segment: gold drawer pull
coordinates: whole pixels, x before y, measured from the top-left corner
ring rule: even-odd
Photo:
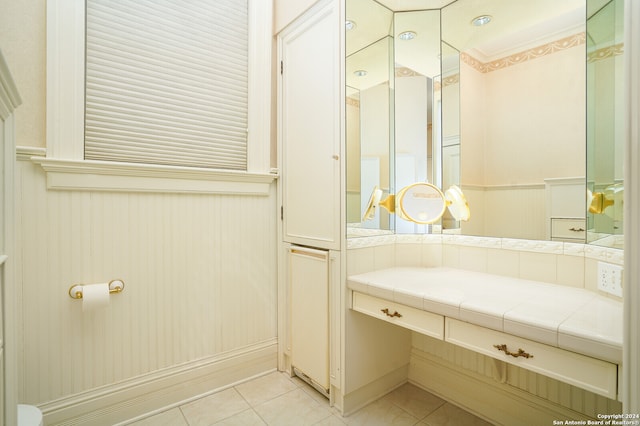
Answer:
[[[390,313],[388,308],[383,308],[385,309],[381,309],[381,313],[382,312],[388,316],[391,317],[397,317],[399,318],[403,316],[395,310],[393,313]]]
[[[577,228],[573,227],[569,229],[571,231],[578,232],[582,232],[586,231],[582,228]]]
[[[500,345],[493,345],[494,347],[500,351],[504,352],[507,355],[511,355],[509,356],[516,357],[533,358],[533,356],[528,353],[527,353],[522,349],[518,349],[518,351],[516,352],[511,352],[507,349],[507,345],[506,344],[502,344]]]

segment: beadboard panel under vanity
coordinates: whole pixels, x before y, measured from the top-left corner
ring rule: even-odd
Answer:
[[[494,359],[479,353],[415,331],[411,331],[411,349],[409,359],[408,380],[483,417],[503,425],[518,420],[529,420],[543,423],[547,420],[593,418],[599,413],[621,412],[620,402],[513,365],[496,363]],[[573,243],[448,235],[391,235],[348,239],[347,276],[394,267],[448,267],[509,277],[540,281],[591,290],[599,293],[595,279],[598,260],[618,265],[623,265],[623,252],[615,249]],[[479,386],[483,388],[482,396],[475,391]]]
[[[265,195],[245,195],[49,190],[44,169],[30,160],[28,151],[17,160],[17,278],[19,302],[20,401],[41,406],[47,424],[62,422],[97,411],[101,418],[84,419],[92,424],[111,424],[188,398],[277,368],[277,329],[276,212],[275,183]],[[81,300],[69,298],[70,285],[106,282],[117,277],[126,283],[122,293],[111,295],[108,308],[84,313]]]

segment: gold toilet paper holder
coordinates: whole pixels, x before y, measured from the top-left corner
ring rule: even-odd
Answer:
[[[113,279],[108,284],[110,294],[119,293],[123,291],[124,287],[124,281],[121,279]],[[69,296],[73,299],[83,299],[83,284],[76,284],[72,286],[68,290]]]

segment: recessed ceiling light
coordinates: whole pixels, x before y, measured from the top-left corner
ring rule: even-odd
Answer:
[[[407,31],[400,33],[398,36],[399,39],[407,41],[415,38],[417,34],[413,31]]]
[[[489,15],[482,15],[475,18],[471,21],[472,25],[477,26],[483,26],[487,24],[491,21],[492,17]]]
[[[358,77],[363,77],[367,75],[367,71],[365,70],[356,70],[355,72],[354,70],[354,75],[356,75]]]
[[[352,30],[356,28],[356,24],[355,21],[349,20],[348,19],[345,23],[345,27],[347,31]]]

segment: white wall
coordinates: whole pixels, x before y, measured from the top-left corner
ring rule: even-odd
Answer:
[[[528,184],[543,183],[544,178],[585,176],[585,147],[586,133],[585,110],[575,105],[585,105],[586,75],[575,70],[584,69],[585,58],[584,43],[576,46],[481,74],[467,64],[461,63],[462,92],[466,94],[462,101],[462,183],[480,185]]]
[[[276,366],[275,340],[277,336],[276,235],[275,184],[267,196],[92,192],[47,190],[43,168],[28,161],[19,161],[17,181],[18,221],[17,234],[19,258],[17,279],[21,294],[19,332],[21,336],[20,401],[42,405],[46,414],[61,409],[56,401],[68,398],[70,406],[79,401],[75,396],[86,396],[101,387],[116,389],[122,381],[149,379],[160,371],[187,365],[198,366],[207,359],[212,362],[234,351],[250,351],[253,346],[267,343],[274,347],[270,369]],[[72,284],[105,282],[120,277],[126,282],[124,292],[111,296],[110,306],[104,311],[82,312],[82,302],[69,298],[68,289]],[[247,366],[246,377],[257,373]]]
[[[276,196],[274,183],[268,196],[201,195],[160,193],[121,193],[47,190],[43,169],[27,160],[17,162],[17,291],[21,296],[18,308],[19,362],[19,402],[41,405],[47,424],[92,412],[96,417],[90,424],[112,424],[123,415],[137,415],[136,409],[151,410],[168,401],[154,400],[149,393],[168,385],[165,398],[185,398],[277,367]],[[16,145],[45,148],[45,71],[46,55],[45,24],[46,0],[22,2],[0,0],[0,45],[15,76],[24,103],[16,116]],[[83,313],[80,302],[67,296],[71,284],[102,282],[121,277],[126,283],[124,292],[111,297],[111,304],[105,312]],[[245,367],[229,367],[230,360],[236,359]]]
[[[0,46],[11,70],[23,101],[22,105],[16,112],[16,145],[23,145],[45,147],[45,70],[46,62],[45,39],[46,35],[45,24],[46,0],[15,1],[11,0],[0,0]]]
[[[549,178],[586,176],[586,121],[584,108],[575,106],[585,105],[586,89],[586,75],[575,70],[584,70],[585,50],[583,43],[568,48],[539,50],[547,54],[535,54],[526,61],[510,63],[510,58],[505,58],[506,66],[498,60],[486,73],[461,60],[461,90],[465,95],[461,100],[461,181],[463,190],[470,193],[471,221],[462,224],[463,234],[534,239],[546,239],[544,179]]]
[[[318,1],[316,0],[274,0],[274,34],[278,33],[285,27],[310,7]]]

